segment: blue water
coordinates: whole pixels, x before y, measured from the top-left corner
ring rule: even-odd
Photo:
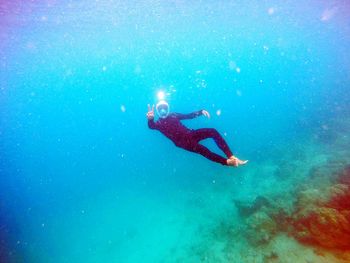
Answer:
[[[293,146],[309,142],[335,119],[349,117],[350,49],[350,7],[347,1],[85,1],[48,1],[4,1],[0,3],[0,175],[0,260],[7,262],[228,262],[218,254],[215,260],[206,258],[197,246],[204,238],[199,235],[218,223],[218,218],[226,218],[230,200],[227,194],[249,200],[258,184],[278,187],[268,175],[265,164],[283,160]],[[235,169],[222,166],[176,147],[158,132],[148,129],[146,120],[147,104],[156,104],[158,90],[165,91],[172,111],[184,113],[205,109],[211,113],[210,120],[203,117],[183,122],[190,128],[213,127],[222,133],[236,155],[249,161],[248,165]],[[237,237],[236,244],[244,252],[245,243]],[[218,152],[212,141],[205,144]]]

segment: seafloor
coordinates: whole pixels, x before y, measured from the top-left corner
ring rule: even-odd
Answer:
[[[280,145],[273,155],[267,150],[263,162],[249,164],[250,168],[238,176],[236,185],[220,185],[215,182],[190,196],[185,211],[183,221],[176,220],[177,228],[181,230],[177,242],[160,261],[165,262],[291,262],[335,263],[350,262],[350,139],[349,135],[350,123],[348,119],[334,121],[315,130],[309,139],[297,143],[292,142],[288,145]],[[197,228],[189,229],[193,222],[197,224]]]

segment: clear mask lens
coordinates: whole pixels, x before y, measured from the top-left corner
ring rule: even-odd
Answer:
[[[169,108],[168,104],[164,101],[162,101],[158,103],[156,107],[157,112],[160,118],[166,118],[168,116],[169,112]]]

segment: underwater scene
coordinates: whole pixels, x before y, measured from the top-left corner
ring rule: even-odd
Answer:
[[[66,262],[169,263],[224,262],[242,263],[350,263],[350,2],[346,0],[252,0],[248,1],[236,0],[139,0],[1,0],[0,5],[0,263],[56,263]]]

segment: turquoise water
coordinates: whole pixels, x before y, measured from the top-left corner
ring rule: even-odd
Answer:
[[[334,137],[348,135],[350,106],[350,5],[346,1],[104,1],[1,1],[0,6],[0,173],[0,262],[266,262],[266,252],[248,242],[243,230],[246,226],[232,200],[251,201],[258,196],[288,196],[283,205],[288,206],[291,193],[312,166],[325,162],[328,153],[349,156],[342,144],[334,144]],[[238,168],[225,167],[178,148],[158,132],[148,129],[146,120],[147,104],[156,104],[159,90],[165,91],[172,111],[184,113],[205,109],[211,113],[210,120],[203,117],[183,122],[190,128],[214,127],[223,135],[237,156],[250,162]],[[318,254],[283,235],[275,240],[280,258],[294,259],[285,251],[292,251],[301,260],[315,260]],[[277,175],[276,170],[284,163],[293,163],[298,166],[292,177]],[[218,151],[212,142],[205,142],[213,151]]]

